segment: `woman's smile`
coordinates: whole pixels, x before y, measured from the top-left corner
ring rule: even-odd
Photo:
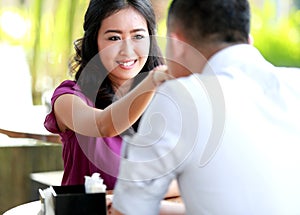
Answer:
[[[117,63],[121,69],[128,70],[133,69],[137,61],[138,60],[126,60],[122,61],[117,61]]]

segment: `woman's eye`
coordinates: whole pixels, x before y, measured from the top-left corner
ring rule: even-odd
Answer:
[[[145,36],[141,35],[136,35],[135,34],[134,39],[136,39],[140,40],[145,38]]]
[[[108,40],[115,41],[122,39],[121,38],[117,36],[113,36],[108,38],[110,39]]]

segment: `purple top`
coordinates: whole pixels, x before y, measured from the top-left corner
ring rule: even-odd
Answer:
[[[84,176],[91,176],[94,172],[98,172],[109,190],[113,189],[115,184],[119,168],[120,154],[122,138],[119,136],[104,138],[98,138],[81,135],[70,130],[63,132],[59,130],[55,116],[52,108],[52,110],[46,117],[44,124],[45,128],[49,131],[60,135],[63,146],[62,154],[64,165],[64,172],[62,181],[62,185],[69,185],[84,184]],[[81,91],[75,81],[67,80],[59,85],[54,92],[51,101],[52,106],[58,97],[64,94],[74,94],[80,97],[88,105],[94,107],[94,105]]]

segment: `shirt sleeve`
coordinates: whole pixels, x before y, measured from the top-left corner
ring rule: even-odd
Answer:
[[[178,93],[178,86],[174,82],[171,84],[164,84],[156,94],[142,118],[138,132],[132,137],[123,138],[123,158],[121,164],[118,180],[114,193],[114,199],[113,203],[115,208],[125,214],[158,214],[160,203],[168,189],[170,183],[176,176],[178,168],[187,157],[192,149],[188,146],[184,144],[184,139],[188,134],[189,129],[182,129],[188,127],[190,118],[185,119],[184,117],[188,112],[185,107],[185,103],[182,98],[190,99],[188,93],[184,89]]]
[[[78,96],[90,106],[93,106],[93,103],[83,94],[78,86],[77,86],[75,81],[67,80],[65,80],[56,88],[52,96],[51,101],[51,110],[47,115],[44,122],[44,127],[49,131],[53,133],[60,133],[57,123],[53,108],[55,102],[58,97],[65,94],[74,94]]]
[[[74,92],[73,87],[75,84],[75,82],[74,81],[66,80],[67,81],[63,81],[55,90],[52,96],[51,101],[51,110],[47,115],[44,122],[44,127],[49,131],[53,133],[58,133],[60,132],[58,127],[56,119],[53,108],[55,102],[58,97],[64,94],[68,94],[66,93],[73,94]]]

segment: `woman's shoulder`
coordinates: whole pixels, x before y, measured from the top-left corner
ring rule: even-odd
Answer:
[[[59,86],[57,86],[54,92],[55,93],[67,91],[73,91],[71,92],[75,91],[76,86],[76,82],[72,80],[63,80],[65,81],[61,82]]]
[[[66,94],[71,94],[79,97],[84,101],[90,106],[94,106],[93,102],[84,94],[79,86],[76,81],[72,80],[64,80],[54,91],[51,101],[52,101],[52,105],[59,96]]]
[[[54,91],[53,96],[52,98],[54,99],[64,94],[75,94],[81,97],[83,97],[83,93],[81,92],[80,88],[77,84],[76,81],[70,80],[65,80],[59,84]]]

